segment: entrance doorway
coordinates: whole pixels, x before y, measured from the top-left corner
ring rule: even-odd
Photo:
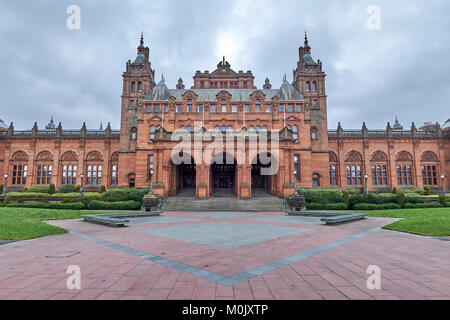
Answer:
[[[252,196],[255,197],[271,194],[272,183],[274,175],[268,175],[268,168],[270,168],[274,160],[270,154],[266,153],[262,154],[258,154],[254,159],[253,158],[251,171],[252,183]]]
[[[223,196],[224,194],[231,195],[235,194],[236,172],[236,162],[233,156],[229,154],[225,153],[220,153],[214,157],[211,166],[211,183],[213,194],[213,196]]]
[[[176,165],[172,162],[176,169],[174,173],[174,180],[176,191],[176,195],[178,196],[182,195],[195,197],[196,183],[196,166],[194,160],[190,155],[184,158],[182,154],[180,156],[183,160],[181,164]]]

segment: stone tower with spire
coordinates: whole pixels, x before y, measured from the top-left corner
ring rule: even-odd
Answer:
[[[137,49],[137,55],[134,61],[128,60],[126,64],[126,70],[123,74],[123,90],[122,97],[121,120],[121,126],[120,149],[121,153],[129,153],[135,151],[135,137],[137,137],[137,122],[139,109],[142,105],[143,97],[150,92],[155,85],[154,76],[155,78],[155,71],[151,68],[151,64],[149,60],[149,56],[150,52],[149,48],[144,46],[144,40],[143,33],[141,33],[140,43]]]

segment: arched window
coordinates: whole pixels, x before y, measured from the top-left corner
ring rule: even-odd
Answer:
[[[289,130],[293,130],[292,129],[291,125],[287,125],[287,127]]]
[[[215,129],[216,132],[220,132],[220,127],[221,126],[217,125],[216,124]]]
[[[189,125],[187,126],[187,130],[189,133],[193,130],[192,129],[191,125]]]
[[[332,186],[338,185],[338,180],[337,178],[338,174],[337,169],[338,171],[338,161],[337,156],[335,153],[330,151],[329,154],[329,169],[330,181],[330,185],[334,185]]]
[[[436,154],[434,152],[430,151],[424,151],[421,158],[422,168],[423,183],[424,185],[433,186],[438,185],[438,176],[439,174],[437,165],[438,163],[438,158]]]
[[[116,152],[112,155],[111,160],[111,185],[117,185],[118,183],[118,179],[119,153]]]
[[[101,184],[103,164],[103,156],[97,151],[92,151],[86,156],[87,167],[86,174],[87,172],[86,179],[86,184],[89,185],[99,185]]]
[[[222,132],[226,132],[226,126],[224,125],[222,125],[221,130]]]
[[[74,151],[67,151],[69,152],[65,152],[61,158],[62,169],[61,176],[62,176],[61,183],[64,184],[70,184],[75,185],[76,183],[77,172],[78,168],[77,163],[78,165],[78,158]]]
[[[260,132],[260,125],[257,125],[256,128],[256,132]]]
[[[310,92],[311,90],[310,82],[308,80],[306,83],[306,92]]]
[[[362,179],[363,171],[362,173],[363,162],[363,158],[360,152],[355,151],[353,150],[348,153],[345,161],[349,163],[346,167],[347,177],[347,184],[350,185],[362,185]]]
[[[267,131],[267,127],[265,124],[262,129],[262,131]]]
[[[135,92],[136,90],[136,84],[133,80],[133,82],[131,82],[131,92]]]
[[[44,151],[40,153],[39,153],[36,159],[37,165],[36,185],[46,185],[51,183],[53,164],[53,155],[48,151]]]
[[[316,92],[317,90],[317,86],[316,81],[313,81],[312,85],[313,83],[313,91]]]
[[[371,165],[372,173],[372,181],[373,185],[387,185],[388,183],[387,163],[388,161],[387,155],[382,151],[377,150],[379,151],[374,152],[371,158],[372,166]]]
[[[226,131],[230,132],[233,132],[233,128],[230,124],[230,126],[228,126],[228,130]]]
[[[405,185],[413,185],[413,173],[412,169],[413,165],[413,159],[411,154],[407,151],[402,150],[398,153],[396,158],[397,168],[397,179],[398,185],[402,186]]]
[[[138,92],[142,92],[142,83],[140,80],[138,83]]]
[[[11,179],[12,185],[24,185],[26,184],[28,156],[24,151],[18,151],[13,154],[13,155],[11,159],[12,167],[12,176],[11,174],[12,180]]]
[[[318,139],[317,134],[317,130],[314,126],[312,129],[311,127],[311,140],[316,140]]]
[[[254,132],[255,130],[254,126],[252,124],[249,128],[250,133],[251,132]]]

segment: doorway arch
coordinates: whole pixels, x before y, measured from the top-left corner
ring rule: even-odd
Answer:
[[[236,185],[237,169],[236,160],[233,155],[228,153],[222,152],[215,155],[211,162],[210,167],[210,183],[212,192],[212,196],[220,197],[233,196],[236,194]]]
[[[179,154],[179,159],[182,159],[180,164],[179,161],[174,161],[173,157],[171,158],[172,174],[172,180],[174,195],[180,196],[178,195],[190,196],[195,197],[196,185],[196,165],[193,157],[189,154],[184,154]]]

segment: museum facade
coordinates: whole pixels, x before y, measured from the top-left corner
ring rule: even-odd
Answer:
[[[450,183],[450,130],[436,124],[422,130],[413,126],[405,131],[398,122],[381,130],[369,130],[363,122],[360,130],[345,130],[339,125],[334,131],[327,128],[327,97],[322,62],[313,59],[306,35],[304,45],[299,48],[299,58],[290,83],[285,76],[280,88],[273,88],[268,78],[262,88],[256,88],[252,71],[234,71],[224,57],[213,71],[195,71],[193,86],[187,90],[181,78],[173,89],[168,89],[163,76],[156,84],[155,71],[151,66],[150,52],[142,37],[135,61],[127,61],[123,81],[120,130],[112,130],[109,124],[104,130],[88,130],[85,125],[79,130],[66,130],[51,121],[45,129],[39,129],[36,123],[31,130],[15,130],[13,123],[0,131],[0,172],[6,176],[7,190],[19,190],[29,186],[54,184],[58,187],[64,184],[83,184],[84,189],[96,189],[100,186],[146,188],[152,180],[154,193],[172,197],[182,192],[188,192],[198,198],[209,198],[217,190],[226,190],[238,197],[250,199],[256,190],[263,190],[280,197],[292,194],[294,186],[307,188],[333,186],[343,188],[368,186],[369,190],[386,187],[442,187],[441,175],[445,175],[445,184]]]

